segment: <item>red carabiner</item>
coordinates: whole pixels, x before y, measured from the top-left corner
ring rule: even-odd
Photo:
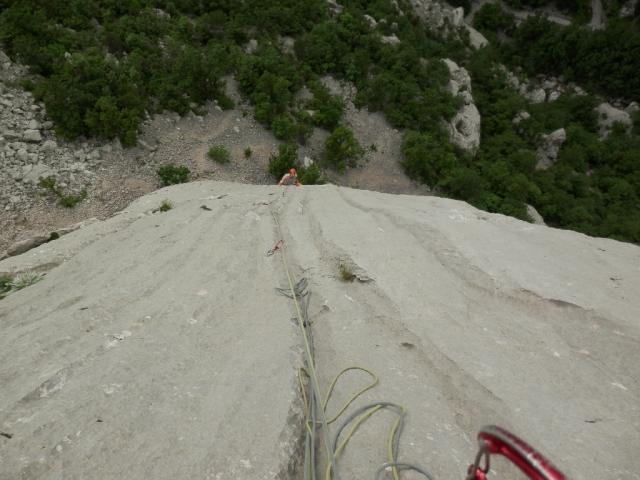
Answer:
[[[480,448],[474,464],[469,467],[467,480],[485,480],[489,469],[489,461],[490,455],[495,454],[503,455],[513,463],[526,475],[533,480],[566,480],[566,476],[561,472],[548,460],[520,438],[497,426],[487,426],[482,428],[478,434],[478,440]],[[480,468],[480,462],[485,456],[485,466]]]

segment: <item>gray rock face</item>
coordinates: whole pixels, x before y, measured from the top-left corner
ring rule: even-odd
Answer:
[[[597,113],[601,136],[606,137],[616,123],[622,124],[625,128],[629,129],[633,123],[630,115],[625,111],[616,108],[606,102],[601,104],[595,109]]]
[[[352,364],[364,365],[380,377],[380,386],[348,408],[347,414],[373,399],[399,402],[409,410],[400,448],[402,461],[427,464],[434,478],[457,478],[476,453],[475,434],[482,424],[501,423],[539,448],[571,478],[617,479],[616,472],[637,472],[640,427],[635,421],[640,403],[640,275],[638,246],[540,226],[477,210],[462,202],[433,197],[397,196],[326,185],[301,188],[198,182],[160,190],[136,201],[125,212],[0,263],[0,272],[17,272],[40,267],[49,273],[39,282],[0,301],[0,425],[12,438],[0,437],[5,478],[53,479],[278,479],[301,478],[295,470],[304,426],[297,376],[300,359],[300,337],[290,318],[295,314],[291,301],[274,293],[274,288],[287,284],[279,252],[270,258],[264,254],[280,239],[268,206],[256,206],[268,199],[279,216],[287,254],[295,278],[306,275],[313,291],[310,306],[322,393],[336,372]],[[343,479],[366,478],[383,455],[389,421],[373,421],[362,428],[339,461]],[[344,283],[336,278],[338,257],[371,282]],[[166,198],[175,206],[168,213],[151,213]],[[347,377],[341,391],[350,392],[362,377]]]
[[[410,0],[410,3],[416,15],[418,16],[428,29],[441,34],[455,33],[460,28],[464,27],[464,10],[460,7],[454,8],[446,4],[433,0]]]
[[[464,104],[448,125],[451,139],[453,143],[466,150],[472,152],[476,151],[480,144],[481,124],[481,116],[474,102],[471,90],[471,79],[466,69],[457,65],[456,63],[449,59],[442,59],[449,70],[450,78],[448,89],[452,94],[461,96],[464,100]]]
[[[556,160],[560,149],[566,140],[566,132],[564,128],[562,128],[542,136],[541,142],[537,152],[538,162],[536,168],[540,170],[545,170],[554,164]]]

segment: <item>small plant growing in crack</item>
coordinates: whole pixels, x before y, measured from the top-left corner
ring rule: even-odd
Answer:
[[[163,200],[159,207],[157,209],[153,210],[153,213],[159,212],[163,213],[168,211],[172,209],[173,205],[170,201],[165,199],[166,200]]]
[[[23,289],[36,283],[42,279],[43,275],[35,272],[26,272],[16,275],[18,276],[12,277],[11,275],[5,274],[0,275],[0,300],[4,298],[11,293]]]
[[[12,290],[18,291],[30,286],[36,283],[41,280],[43,276],[41,274],[34,272],[23,272],[25,273],[18,274],[13,280],[11,284],[12,286]]]
[[[342,281],[347,282],[352,282],[355,280],[356,276],[350,266],[342,262],[339,266],[339,277]]]

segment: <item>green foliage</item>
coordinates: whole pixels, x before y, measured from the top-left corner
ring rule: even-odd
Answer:
[[[300,183],[304,185],[308,185],[323,184],[326,182],[323,174],[321,170],[317,164],[313,164],[308,167],[300,167],[298,170],[298,175]]]
[[[347,127],[342,125],[334,129],[325,142],[325,148],[323,154],[323,162],[327,165],[342,173],[347,167],[352,167],[356,166],[358,161],[365,152],[355,138],[352,131]]]
[[[245,158],[248,159],[252,156],[253,152],[251,148],[250,147],[246,147],[248,148],[245,148],[244,153]]]
[[[415,178],[435,188],[443,177],[447,177],[453,169],[457,166],[457,158],[454,150],[452,146],[443,136],[426,133],[422,134],[414,131],[409,131],[403,136],[402,151],[404,156],[403,165],[407,174],[412,178]]]
[[[159,168],[157,172],[163,186],[168,186],[188,182],[190,173],[189,168],[185,166],[166,165]]]
[[[64,189],[58,185],[54,177],[47,177],[45,178],[41,178],[38,185],[52,194],[57,197],[60,205],[66,208],[74,208],[79,203],[87,197],[87,193],[84,189],[78,194],[65,194]]]
[[[173,207],[172,203],[168,200],[164,199],[161,203],[157,210],[153,212],[158,211],[162,213],[164,213],[171,210]]]
[[[509,32],[514,28],[515,24],[514,16],[503,8],[501,3],[486,3],[475,13],[473,21],[474,27],[486,35],[494,36],[499,32]]]
[[[44,275],[34,272],[24,272],[17,275],[11,282],[11,291],[18,291],[28,287],[36,283],[42,279]]]
[[[505,0],[505,3],[513,8],[520,9],[524,7],[535,8],[542,8],[548,6],[557,8],[560,11],[573,16],[575,20],[582,22],[588,21],[591,16],[591,5],[590,0]]]
[[[270,155],[268,170],[273,177],[278,180],[292,168],[297,168],[298,149],[296,144],[281,144],[278,149],[278,153]]]
[[[224,109],[233,103],[223,92],[221,77],[230,71],[237,52],[224,35],[218,37],[216,42],[203,42],[203,32],[197,28],[202,22],[187,20],[195,12],[185,5],[182,11],[174,11],[172,15],[161,15],[151,7],[165,6],[148,0],[128,2],[125,8],[117,7],[111,2],[92,0],[86,2],[53,0],[44,3],[37,0],[6,0],[0,15],[0,40],[13,58],[29,65],[32,71],[41,76],[34,88],[34,93],[45,102],[49,114],[56,123],[59,133],[71,138],[83,135],[109,139],[119,137],[124,145],[135,144],[140,123],[147,112],[169,110],[186,113],[191,102],[199,104],[216,98]]]
[[[0,274],[0,300],[4,298],[11,290],[12,286],[12,277],[8,275],[4,274]]]
[[[225,146],[219,145],[210,148],[208,152],[209,158],[220,164],[226,164],[230,162],[230,154],[228,150]]]
[[[308,108],[314,111],[313,119],[313,123],[318,126],[330,131],[338,126],[342,118],[344,110],[344,103],[340,97],[331,95],[328,89],[318,82],[311,83],[311,90],[313,94],[313,99],[308,103]]]
[[[82,190],[79,194],[75,195],[73,194],[61,195],[59,198],[59,203],[66,208],[73,208],[79,203],[86,198],[87,194],[86,190]]]
[[[278,152],[270,155],[268,171],[276,180],[280,180],[291,168],[296,168],[298,175],[298,180],[304,185],[322,184],[325,183],[325,178],[320,168],[315,163],[306,168],[298,163],[298,148],[296,144],[283,144],[279,145]]]
[[[640,55],[636,55],[640,47],[640,31],[634,24],[621,20],[610,20],[605,29],[595,30],[577,25],[563,27],[540,17],[529,17],[514,31],[513,42],[504,44],[503,48],[505,57],[510,62],[521,66],[530,74],[545,73],[564,76],[567,81],[574,81],[610,96],[619,96],[629,98],[640,98]]]
[[[339,278],[344,282],[345,282],[349,283],[354,281],[356,277],[351,267],[345,263],[340,263],[338,270],[339,270]]]

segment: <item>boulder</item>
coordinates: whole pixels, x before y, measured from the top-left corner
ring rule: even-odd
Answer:
[[[387,44],[393,45],[397,45],[401,43],[400,39],[394,34],[393,35],[387,36],[382,36],[381,39],[382,43]]]
[[[480,136],[481,118],[478,110],[474,103],[471,88],[471,79],[469,74],[465,68],[459,66],[452,60],[446,58],[442,60],[449,70],[450,78],[448,89],[453,95],[458,95],[464,99],[464,104],[448,125],[451,140],[455,144],[466,151],[475,152],[480,144]]]
[[[600,129],[600,133],[602,137],[606,137],[615,124],[622,124],[625,128],[630,129],[633,123],[630,114],[623,110],[613,107],[610,103],[604,102],[594,109],[596,110],[598,117],[598,122]]]
[[[566,132],[564,128],[561,128],[541,137],[540,145],[537,151],[538,162],[536,166],[537,170],[545,170],[554,164],[556,160],[560,149],[566,140]]]
[[[477,49],[483,48],[489,44],[488,40],[478,31],[474,28],[466,24],[465,23],[465,27],[468,33],[470,45],[474,48]]]
[[[460,67],[453,61],[447,58],[442,59],[449,71],[450,77],[448,89],[454,96],[465,91],[471,94],[471,78],[468,72],[464,67]]]
[[[533,88],[535,89],[525,92],[524,96],[532,103],[536,104],[545,102],[546,98],[546,91],[542,88]]]
[[[528,119],[532,116],[527,112],[525,111],[522,111],[517,114],[516,115],[512,121],[514,124],[518,124],[523,121]]]
[[[370,28],[375,29],[377,26],[377,21],[371,16],[367,14],[366,13],[363,17],[368,24],[369,24]]]
[[[551,102],[556,100],[561,96],[561,92],[557,90],[552,90],[554,91],[549,92],[548,96],[547,101]]]
[[[56,172],[46,165],[42,163],[38,163],[35,165],[28,165],[23,168],[23,181],[36,185],[39,183],[40,179],[47,178],[55,175]]]
[[[448,125],[451,140],[455,144],[466,151],[475,152],[480,145],[481,123],[481,116],[475,104],[465,104],[457,113]]]
[[[40,132],[41,131],[32,129],[29,129],[24,131],[23,137],[24,141],[28,142],[35,143],[42,141],[42,137]]]
[[[16,158],[21,162],[26,163],[24,162],[29,162],[29,155],[26,149],[22,148],[18,150],[16,154]]]
[[[546,225],[543,218],[537,210],[531,205],[528,204],[526,205],[527,209],[527,214],[531,220],[532,223],[538,225]]]
[[[52,140],[48,140],[43,143],[42,147],[42,151],[48,154],[54,153],[58,146],[56,141]]]
[[[633,101],[625,108],[625,112],[629,114],[630,115],[632,115],[637,112],[640,111],[640,106],[637,101]]]

